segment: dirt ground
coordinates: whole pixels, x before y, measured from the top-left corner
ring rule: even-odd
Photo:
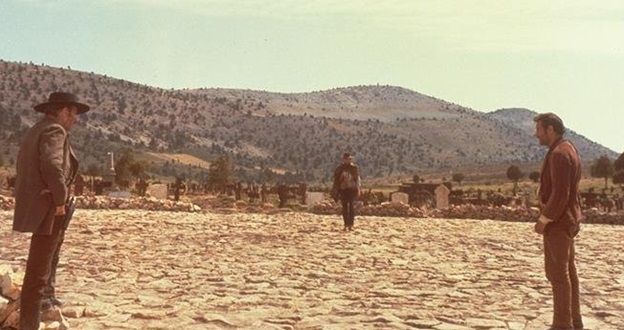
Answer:
[[[544,276],[541,238],[532,232],[532,224],[489,221],[367,217],[357,218],[354,232],[342,233],[342,221],[336,216],[322,216],[304,213],[262,214],[196,214],[167,212],[78,210],[67,234],[58,275],[59,297],[67,303],[63,309],[73,329],[330,329],[545,329],[552,312],[549,284]],[[577,240],[577,259],[582,288],[582,307],[588,329],[621,329],[624,324],[624,255],[621,251],[624,240],[624,226],[585,225]],[[29,236],[11,232],[11,212],[0,212],[0,263],[7,263],[24,271]]]

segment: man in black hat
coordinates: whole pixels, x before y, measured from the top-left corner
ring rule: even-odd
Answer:
[[[64,226],[66,222],[66,206],[69,199],[69,187],[75,179],[78,168],[78,162],[70,145],[68,132],[78,120],[78,115],[89,110],[87,105],[79,103],[75,95],[68,93],[57,92],[50,94],[48,101],[33,107],[36,111],[44,114],[43,118],[27,131],[21,144],[16,165],[15,207],[13,225],[15,231],[32,233],[30,246],[21,296],[20,319],[20,330],[38,329],[41,309],[61,305],[54,295],[55,276],[60,250],[64,237]]]

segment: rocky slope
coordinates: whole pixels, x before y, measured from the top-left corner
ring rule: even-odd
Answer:
[[[399,87],[389,86],[358,86],[317,92],[288,94],[257,91],[224,89],[169,90],[137,84],[92,73],[27,64],[0,61],[0,155],[9,166],[15,157],[21,133],[38,118],[31,107],[45,100],[49,92],[61,89],[74,92],[94,107],[74,133],[75,147],[83,159],[84,168],[94,165],[102,167],[107,161],[106,153],[128,147],[145,154],[152,152],[190,154],[208,161],[227,153],[238,166],[254,171],[269,169],[298,172],[309,181],[326,180],[343,150],[354,151],[366,177],[382,177],[431,169],[451,169],[460,166],[539,162],[544,152],[516,120],[501,120],[504,114],[490,115]],[[584,159],[590,160],[605,154],[616,156],[613,151],[579,136],[579,149]],[[150,160],[162,165],[163,160],[151,155]]]
[[[535,132],[535,127],[533,119],[537,114],[536,112],[528,109],[518,108],[510,108],[508,109],[501,109],[488,113],[487,116],[493,119],[498,120],[508,125],[524,131],[528,135],[533,135]],[[595,148],[597,144],[586,137],[570,129],[566,129],[565,137],[573,142],[583,157],[584,161],[591,161],[600,156],[605,155],[609,156],[611,159],[617,157],[617,154],[605,148],[603,150]]]

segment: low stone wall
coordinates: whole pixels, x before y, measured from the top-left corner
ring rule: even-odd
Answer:
[[[356,203],[356,214],[366,216],[380,216],[403,217],[429,217],[425,211],[402,203],[397,203],[385,202],[380,204],[374,205],[358,206]],[[309,207],[309,211],[316,214],[323,214],[327,215],[332,214],[341,214],[341,206],[337,204],[327,200]]]
[[[507,221],[522,222],[531,222],[536,221],[539,216],[539,210],[536,208],[511,207],[503,206],[499,207],[487,206],[480,206],[469,204],[471,205],[452,206],[446,209],[440,210],[431,210],[430,216],[436,218],[478,219],[491,219]]]
[[[499,207],[495,207],[468,205],[454,206],[444,210],[433,210],[430,214],[431,217],[440,218],[477,219],[490,219],[520,222],[534,222],[539,216],[539,210],[536,208],[524,208],[520,207],[514,208],[505,206]],[[617,213],[613,212],[609,213],[600,211],[596,209],[583,210],[584,219],[582,221],[583,223],[598,224],[607,224],[624,225],[624,212]]]
[[[279,208],[275,205],[271,203],[262,203],[258,200],[252,204],[245,200],[240,200],[236,201],[234,197],[221,195],[218,196],[206,195],[193,198],[193,203],[200,206],[203,209],[215,213],[222,213],[226,214],[235,213],[252,213],[273,214],[282,212],[301,211],[307,211],[307,207],[299,205],[290,205],[285,208]]]
[[[192,203],[178,202],[147,197],[117,198],[102,196],[80,196],[76,198],[76,205],[77,209],[140,209],[158,211],[198,212],[202,210],[200,207]],[[12,210],[15,206],[14,198],[0,195],[0,210]]]
[[[454,206],[441,210],[434,209],[430,210],[423,210],[400,203],[383,203],[379,205],[363,206],[356,211],[357,215],[370,216],[379,216],[412,217],[462,219],[487,219],[520,222],[535,222],[540,214],[538,208],[514,208],[505,206],[499,207],[468,205]],[[624,213],[608,213],[599,211],[595,209],[590,209],[583,212],[584,216],[583,223],[624,225]],[[340,214],[341,210],[340,206],[330,201],[325,201],[312,207],[310,211],[317,214]]]
[[[624,225],[624,212],[612,213],[608,213],[596,210],[597,209],[592,209],[584,211],[585,220],[584,218],[583,223],[609,224],[618,225]]]
[[[192,203],[178,202],[145,197],[134,197],[129,199],[100,196],[79,196],[77,200],[77,209],[140,209],[158,211],[198,212],[204,210],[221,213],[265,213],[269,214],[290,211],[306,211],[317,214],[340,214],[341,206],[328,199],[311,207],[299,206],[292,206],[286,209],[280,209],[271,203],[259,204],[250,204],[245,201],[237,201],[229,197],[216,197],[197,199]],[[488,219],[519,222],[534,222],[540,214],[537,208],[517,208],[504,206],[500,207],[469,205],[452,206],[442,210],[424,210],[401,203],[384,202],[376,205],[359,206],[356,211],[357,215],[370,216],[438,218],[477,219]],[[584,217],[583,223],[608,224],[624,225],[624,212],[615,213],[615,212],[608,213],[593,209],[583,211]],[[14,206],[14,198],[0,195],[0,210],[12,210]]]
[[[170,200],[163,200],[150,197],[117,198],[101,196],[80,196],[76,198],[76,207],[79,209],[140,209],[158,211],[198,212],[202,210],[200,207],[191,203],[177,202]]]

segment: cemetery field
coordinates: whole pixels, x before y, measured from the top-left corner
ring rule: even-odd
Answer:
[[[465,182],[460,185],[454,183],[453,189],[464,189],[462,190],[471,189],[475,190],[477,189],[497,191],[499,188],[504,193],[511,193],[514,184],[508,180],[505,182],[500,182],[487,184],[483,182],[475,183],[469,181]],[[605,186],[604,179],[598,178],[582,178],[579,187],[580,191],[584,192],[593,187],[594,192],[600,193]],[[519,182],[518,186],[520,190],[528,192],[536,192],[540,183],[535,183],[526,178]],[[609,178],[608,184],[608,188],[614,187],[614,193],[618,193],[622,194],[622,190],[621,186],[613,184]]]
[[[58,274],[58,290],[71,326],[78,329],[351,329],[544,329],[552,313],[549,285],[544,276],[541,237],[532,232],[532,223],[438,219],[357,217],[354,232],[342,232],[342,221],[336,216],[323,216],[305,213],[253,214],[228,214],[135,211],[78,210],[67,234]],[[582,288],[582,305],[588,329],[616,329],[624,323],[624,256],[621,252],[624,230],[623,226],[585,225],[577,241],[578,265]],[[12,212],[0,211],[0,264],[10,264],[22,272],[27,254],[28,236],[11,232]]]
[[[459,184],[453,181],[453,190],[471,190],[475,191],[479,189],[483,191],[492,191],[496,192],[500,189],[501,193],[508,195],[512,195],[514,184],[510,180],[500,180],[493,181],[473,181],[467,180]],[[604,179],[598,178],[583,178],[580,183],[580,191],[585,192],[592,187],[596,193],[601,193],[605,186]],[[534,183],[526,177],[518,183],[518,191],[528,193],[532,195],[538,190],[539,183]],[[371,189],[374,191],[382,191],[387,197],[391,193],[398,190],[399,184],[395,185],[374,185],[370,186],[364,185],[363,190]],[[619,194],[621,197],[624,193],[624,186],[613,184],[609,178],[608,185],[608,194]],[[613,187],[613,193],[611,193],[611,187]],[[432,182],[440,182],[439,180],[435,181]],[[407,179],[405,182],[411,181]]]

